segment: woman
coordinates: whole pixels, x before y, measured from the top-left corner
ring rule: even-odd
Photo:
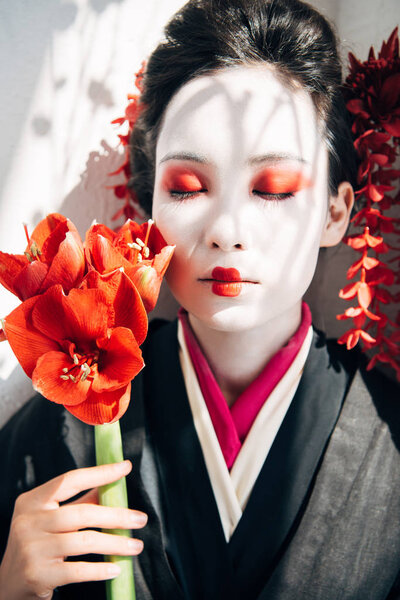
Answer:
[[[133,381],[133,401],[121,422],[127,456],[134,464],[127,484],[132,511],[96,506],[96,487],[130,473],[130,464],[85,468],[94,462],[91,429],[62,409],[36,396],[1,432],[2,474],[1,508],[4,545],[10,531],[0,570],[0,598],[100,598],[105,580],[116,575],[111,565],[81,557],[87,554],[139,554],[135,567],[138,599],[240,599],[391,599],[400,597],[399,456],[399,409],[394,401],[396,386],[377,373],[366,374],[357,356],[343,353],[311,329],[311,315],[301,299],[313,276],[319,248],[339,243],[347,227],[352,206],[355,159],[340,90],[341,74],[334,35],[324,18],[298,0],[190,1],[167,25],[166,40],[151,55],[144,82],[143,109],[132,136],[133,184],[142,204],[153,215],[167,242],[177,246],[168,275],[169,286],[182,306],[178,323],[155,322],[145,347],[146,369]],[[134,528],[134,540],[122,539],[92,528]],[[93,489],[77,500],[70,501],[77,493]]]

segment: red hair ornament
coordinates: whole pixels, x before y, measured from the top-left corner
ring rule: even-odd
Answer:
[[[358,171],[358,188],[356,195],[360,208],[351,221],[360,232],[347,237],[342,240],[360,254],[347,273],[347,279],[357,279],[340,290],[339,296],[346,300],[357,299],[357,304],[336,317],[340,320],[352,319],[354,326],[337,340],[351,349],[360,341],[364,351],[371,350],[373,354],[366,369],[372,369],[378,362],[391,365],[400,381],[400,310],[396,310],[393,317],[393,310],[400,300],[400,294],[392,289],[400,283],[399,269],[400,263],[400,218],[394,214],[399,211],[400,193],[397,185],[400,175],[400,171],[394,167],[399,154],[400,134],[400,63],[398,30],[397,26],[387,41],[383,43],[377,59],[372,46],[367,61],[360,62],[353,54],[349,53],[350,71],[345,83],[344,93],[347,108],[353,117],[352,131],[355,137],[354,145],[361,161]],[[385,261],[385,255],[391,250],[391,257]]]
[[[122,217],[126,219],[145,218],[141,209],[135,193],[127,184],[131,175],[130,161],[129,142],[130,136],[137,119],[143,107],[140,101],[140,95],[142,91],[142,83],[145,67],[145,61],[143,61],[139,70],[135,75],[135,86],[138,93],[127,95],[129,102],[126,108],[124,117],[114,119],[111,123],[121,126],[128,121],[128,133],[124,135],[118,134],[120,142],[125,148],[124,155],[124,162],[114,171],[108,174],[112,176],[123,174],[125,178],[125,182],[110,186],[118,200],[124,200],[123,206],[113,215],[112,220],[116,220]]]

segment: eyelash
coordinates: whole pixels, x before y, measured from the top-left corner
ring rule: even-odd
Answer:
[[[192,198],[201,193],[207,192],[207,189],[200,189],[202,190],[191,191],[187,191],[169,190],[170,197],[175,198],[181,200]],[[280,201],[288,199],[294,196],[293,192],[282,193],[272,194],[265,193],[254,189],[252,193],[262,198],[269,198],[275,201]]]
[[[262,198],[270,198],[274,201],[279,201],[288,199],[294,196],[294,192],[278,193],[274,193],[276,194],[263,192],[254,189],[252,193]]]
[[[191,191],[187,191],[169,190],[169,195],[173,198],[184,200],[184,199],[191,198],[195,196],[200,193],[204,193],[207,192],[207,189],[200,189],[202,190]]]

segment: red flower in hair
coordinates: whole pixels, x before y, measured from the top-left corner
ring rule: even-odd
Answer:
[[[361,206],[351,223],[363,227],[363,233],[349,236],[343,241],[363,256],[348,269],[347,278],[351,279],[358,275],[360,280],[349,284],[340,291],[340,297],[347,300],[357,299],[358,305],[347,309],[338,319],[353,319],[354,327],[339,339],[339,343],[345,343],[350,349],[361,340],[365,350],[372,349],[376,351],[367,368],[372,368],[378,361],[391,365],[400,380],[400,338],[399,331],[400,315],[393,321],[383,312],[383,308],[399,300],[384,287],[400,281],[399,275],[390,268],[389,263],[400,261],[400,255],[396,255],[385,264],[380,257],[390,250],[400,252],[398,245],[383,241],[383,232],[387,236],[400,234],[400,219],[383,213],[400,202],[400,194],[390,195],[396,188],[393,184],[400,177],[400,171],[393,168],[398,152],[400,129],[400,61],[398,32],[397,27],[382,46],[377,58],[372,47],[367,61],[361,62],[350,53],[350,73],[346,81],[345,94],[348,109],[354,116],[352,130],[356,138],[354,144],[361,160],[358,172],[358,182],[360,187],[356,193]],[[368,332],[374,329],[374,337]]]
[[[373,48],[370,49],[368,60],[362,64],[352,53],[349,54],[350,66],[350,73],[346,81],[349,97],[354,96],[348,102],[347,107],[356,117],[354,129],[357,129],[361,122],[371,120],[377,123],[392,136],[400,137],[400,64],[398,30],[397,26],[390,36],[387,42],[383,43],[377,59]]]
[[[127,122],[128,124],[128,133],[124,135],[120,134],[118,135],[120,142],[125,148],[125,155],[123,163],[114,171],[108,174],[114,176],[123,173],[126,182],[111,186],[117,198],[125,200],[125,204],[116,212],[112,218],[114,220],[118,219],[123,216],[127,219],[133,219],[137,216],[142,217],[144,212],[140,209],[136,195],[133,189],[127,185],[131,175],[129,140],[134,126],[143,108],[143,104],[140,101],[140,95],[142,91],[142,85],[145,67],[145,62],[142,62],[141,68],[135,75],[135,86],[139,93],[133,94],[128,94],[128,104],[125,110],[125,116],[112,120],[112,124],[122,125]]]
[[[372,345],[377,341],[370,335],[362,329],[365,321],[365,315],[361,314],[357,314],[354,318],[354,323],[355,327],[351,329],[338,339],[338,343],[342,344],[346,344],[347,349],[349,350],[355,347],[358,342],[360,338],[365,342]]]

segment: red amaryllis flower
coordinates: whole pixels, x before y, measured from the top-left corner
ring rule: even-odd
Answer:
[[[78,231],[70,220],[60,214],[54,213],[49,215],[38,224],[30,238],[25,227],[28,240],[28,245],[23,255],[14,255],[0,252],[0,283],[10,291],[23,300],[43,292],[53,285],[61,284],[64,290],[68,291],[79,284],[84,274],[85,266],[83,247]]]
[[[107,273],[121,266],[137,288],[148,313],[153,309],[157,300],[163,277],[171,259],[175,247],[166,245],[165,240],[151,220],[146,223],[140,225],[133,221],[129,220],[116,233],[104,225],[94,224],[86,234],[85,251],[88,263],[97,271],[102,274]]]
[[[23,369],[32,380],[35,389],[51,401],[64,405],[67,410],[86,423],[95,425],[114,422],[124,414],[130,400],[130,382],[144,365],[139,346],[147,333],[147,320],[145,310],[136,290],[124,273],[119,271],[109,276],[109,285],[105,280],[99,281],[99,288],[89,287],[95,283],[95,276],[91,275],[84,285],[85,289],[72,289],[67,297],[60,284],[51,287],[43,294],[26,300],[4,320],[4,329],[8,340]]]

